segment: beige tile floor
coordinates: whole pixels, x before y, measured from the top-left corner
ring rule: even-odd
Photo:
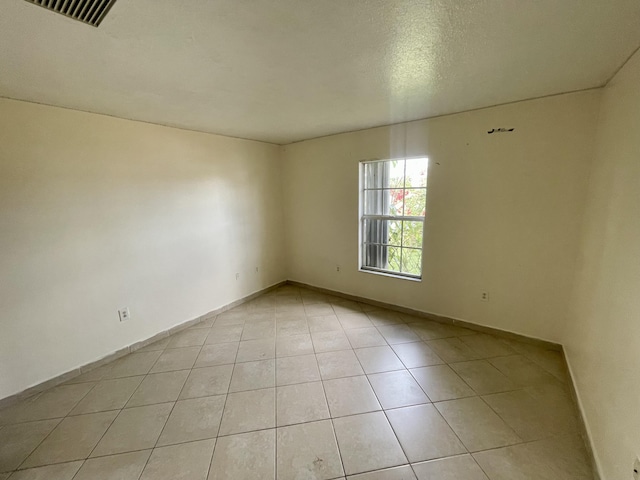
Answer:
[[[118,480],[323,479],[396,480],[470,480],[593,479],[579,431],[577,417],[569,392],[560,353],[292,287],[288,285],[0,412],[0,480]]]

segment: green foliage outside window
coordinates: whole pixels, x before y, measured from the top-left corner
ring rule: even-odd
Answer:
[[[390,245],[394,245],[399,247],[389,247],[388,254],[388,266],[390,270],[420,275],[423,240],[423,221],[390,221],[388,225],[388,241]],[[389,211],[390,215],[424,217],[426,208],[426,171],[427,167],[425,162],[423,170],[419,170],[418,175],[396,176],[391,175],[390,186],[390,206]],[[391,166],[396,167],[398,162],[393,162]],[[420,250],[414,250],[406,247],[413,247]]]

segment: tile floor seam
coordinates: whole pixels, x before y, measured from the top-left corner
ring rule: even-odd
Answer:
[[[92,458],[91,456],[104,437],[116,420],[122,413],[124,410],[124,408],[121,408],[118,413],[113,419],[103,433],[100,438],[96,443],[89,454],[86,458],[85,461],[90,458]]]
[[[275,427],[260,427],[262,428],[257,428],[248,430],[244,430],[240,432],[236,432],[225,434],[220,434],[215,438],[222,438],[229,437],[237,435],[241,435],[247,433],[252,433],[271,430],[277,428]],[[309,423],[307,422],[302,422],[305,423]]]
[[[472,458],[474,462],[478,467],[484,474],[489,480],[491,480],[491,478],[489,472],[485,471],[485,470],[476,459],[473,455],[474,454],[469,453],[470,457]]]
[[[460,444],[466,451],[466,453],[470,453],[466,446],[455,431],[451,426],[435,407],[433,407],[435,411],[450,429],[460,443]],[[404,452],[404,448],[400,442],[396,430],[393,426],[393,424],[389,418],[385,410],[385,415],[390,425],[400,444]],[[427,461],[434,460],[440,458],[446,458],[450,456],[444,455],[441,457],[435,457],[428,460],[422,460]],[[409,457],[405,452],[405,455],[410,463]],[[405,406],[400,408],[406,408]],[[418,463],[417,461],[412,463]]]
[[[511,428],[522,441],[516,444],[529,443],[559,437],[567,434],[551,433],[547,435],[543,435],[532,440],[525,440],[510,424],[507,420],[503,418],[497,410],[483,398],[484,396],[495,395],[513,392],[511,391],[507,392],[498,392],[494,394],[482,395],[479,396],[484,402],[505,424]],[[515,390],[516,391],[521,391],[526,393],[525,389]],[[535,398],[531,397],[535,402]],[[500,448],[505,448],[503,447],[497,447]]]
[[[448,400],[443,400],[435,401],[429,396],[427,392],[416,377],[412,370],[416,370],[419,368],[430,368],[428,367],[416,367],[418,368],[411,369],[407,369],[414,379],[418,384],[425,394],[430,400],[433,405],[442,401],[446,401]],[[472,389],[475,395],[470,395],[467,397],[456,397],[459,398],[466,398],[474,396],[477,396],[477,393]],[[450,366],[449,365],[445,363],[445,364],[442,365]],[[433,365],[436,366],[440,366],[438,365]],[[471,388],[470,385],[469,388]]]
[[[110,457],[113,457],[130,453],[140,452],[149,450],[152,451],[155,447],[147,447],[143,448],[135,448],[123,452],[119,452],[104,454],[98,454],[94,456],[85,458],[87,460],[98,459],[102,459]],[[69,461],[59,462],[60,463],[66,463]],[[189,443],[193,441],[191,441],[183,443]]]
[[[20,469],[28,459],[46,440],[60,425],[69,415],[69,414],[96,386],[100,382],[95,382],[93,386],[73,405],[67,414],[63,417],[57,417],[61,419],[56,425],[36,446],[24,459],[18,466],[15,471],[21,470]],[[50,391],[58,387],[53,387],[52,389],[46,390],[37,395],[34,400],[41,397],[45,393]],[[51,419],[35,420],[37,421],[54,420],[55,419]],[[65,385],[64,383],[59,386]],[[22,422],[25,423],[31,423],[29,422]]]
[[[431,401],[431,405],[433,405],[435,411],[440,417],[447,425],[456,437],[462,446],[464,447],[468,454],[472,453],[467,446],[462,440],[456,431],[453,427],[442,414],[437,408],[436,405],[439,403],[443,403],[445,402],[458,400],[459,398],[454,399],[444,400],[436,402]],[[396,434],[397,438],[397,433],[396,433],[394,427],[393,429],[393,425],[387,415],[386,410],[384,410],[386,416],[392,428]],[[480,397],[476,392],[476,395],[467,397],[463,397],[466,398],[471,398]],[[388,409],[391,410],[396,410],[402,408],[406,408],[404,407],[398,407],[394,409]],[[420,387],[422,387],[419,383],[415,377],[414,378]],[[428,395],[427,396],[427,398],[431,398]],[[446,456],[444,457],[439,457],[442,458],[446,458]],[[504,423],[508,426],[506,422]],[[511,428],[510,425],[509,428]],[[519,435],[518,438],[520,438]],[[500,448],[502,447],[497,447]]]
[[[469,450],[469,454],[473,455],[485,452],[504,449],[516,446],[524,445],[541,441],[542,440],[526,441],[521,439],[521,441],[495,447],[487,448],[476,450]],[[556,438],[554,437],[548,437],[551,438]]]
[[[495,451],[516,446],[520,446],[525,445],[534,444],[541,441],[543,441],[539,439],[534,440],[524,441],[525,440],[516,443],[488,448],[475,451],[469,451],[468,453],[473,456],[482,453],[491,451]],[[550,437],[548,438],[553,438],[565,436],[569,435],[557,435],[559,436]]]
[[[141,452],[149,450],[150,454],[139,474],[138,478],[140,478],[144,473],[154,452],[159,449],[167,447],[174,447],[182,445],[199,443],[197,442],[210,441],[216,439],[216,445],[217,443],[217,437],[210,438],[201,439],[193,440],[189,440],[173,444],[158,446],[147,448],[131,450],[124,452],[105,455],[93,457],[86,459],[85,462],[93,458],[101,458],[116,457],[121,455],[125,455],[130,453]],[[213,449],[212,451],[212,458],[213,456]],[[215,451],[215,444],[214,449]]]
[[[522,355],[530,361],[547,372],[553,376],[557,379],[556,375],[551,371],[546,368],[543,364],[539,363],[540,362],[530,356],[531,354],[524,353],[526,354],[520,354]],[[564,359],[564,352],[563,354],[563,361]],[[562,381],[559,378],[558,381]]]
[[[339,443],[335,429],[334,419],[332,417],[330,409],[329,410],[328,400],[324,383],[321,372],[320,373],[320,382],[322,389],[325,402],[329,416],[329,421],[331,422],[331,426],[334,440],[335,440],[339,458],[344,478],[346,478],[346,471],[343,458],[342,452],[339,446]],[[317,357],[317,353],[315,349],[315,345],[312,341],[312,347],[314,351],[314,355],[316,356],[316,361],[318,364]],[[318,366],[319,369],[319,363]]]
[[[406,463],[403,463],[395,465],[388,466],[386,467],[373,469],[355,473],[353,474],[347,475],[347,477],[351,477],[360,475],[373,474],[371,473],[381,472],[392,469],[400,467],[409,466],[411,466],[411,463],[407,461]]]
[[[483,395],[479,395],[478,397],[499,419],[519,438],[523,441],[525,441],[524,440],[516,430],[511,426],[509,422],[501,416],[499,412],[492,407],[482,396]],[[496,392],[499,393],[505,393],[503,392]]]
[[[337,437],[337,435],[335,429],[334,419],[330,418],[332,429],[338,450],[338,452],[342,468],[343,473],[345,477],[345,479],[347,475],[341,448],[340,447],[340,443]],[[326,398],[326,394],[325,392],[325,396]],[[324,391],[324,386],[323,389]]]
[[[216,436],[214,444],[214,448],[212,449],[211,456],[207,470],[207,473],[203,480],[208,480],[210,476],[213,463],[213,459],[215,454],[215,451],[218,445],[218,440]]]
[[[219,438],[218,435],[214,436],[208,436],[204,438],[200,438],[188,440],[184,440],[166,443],[167,444],[158,445],[154,447],[149,447],[153,450],[168,447],[172,447],[185,444],[216,439]],[[150,449],[146,448],[144,449],[137,449],[131,451],[142,451]],[[112,455],[103,455],[101,456],[97,456],[92,458],[100,458]],[[128,451],[122,453],[130,453]],[[114,455],[119,455],[118,453]]]
[[[20,468],[35,451],[51,434],[56,427],[62,422],[60,422],[47,434],[44,439],[26,455],[24,459],[11,473],[12,474],[15,472],[20,470]]]
[[[493,448],[476,450],[472,450],[459,438],[469,454],[473,453],[477,453],[483,451],[497,449],[519,444],[525,441],[515,432],[511,426],[500,417],[498,416],[503,423],[522,441],[508,444]],[[458,433],[456,432],[454,428],[444,416],[436,406],[438,404],[460,400],[459,398],[440,401],[434,403],[434,407],[436,407],[436,410],[449,426],[454,433],[459,437]],[[493,411],[487,403],[482,400],[480,394],[475,396],[462,398],[462,399],[473,398],[478,398]]]
[[[159,401],[152,401],[139,405],[130,405],[124,404],[126,405],[120,409],[122,410],[129,410],[135,408],[143,407],[162,404],[169,403],[175,403],[179,400],[161,400]],[[133,398],[133,394],[132,396],[127,402],[127,403]],[[112,411],[116,409],[112,409],[110,410],[104,410],[107,411]],[[164,373],[173,373],[171,372],[161,372]],[[152,374],[155,375],[159,375],[157,374]],[[180,370],[178,371],[182,371],[184,370]],[[95,412],[98,413],[100,412]]]
[[[8,472],[1,472],[5,474],[9,473],[7,479],[10,480],[11,476],[19,472],[24,472],[32,469],[41,468],[57,465],[63,465],[67,463],[71,463],[75,462],[82,461],[82,465],[78,469],[78,470],[70,480],[73,480],[77,475],[80,469],[83,466],[87,459],[81,460],[74,460],[43,465],[36,467],[31,467],[27,469],[20,470],[18,469]]]
[[[11,473],[45,467],[49,467],[53,465],[64,465],[65,463],[80,462],[85,462],[94,458],[99,458],[114,457],[128,453],[137,452],[142,452],[151,448],[136,448],[125,452],[114,453],[110,453],[103,455],[97,455],[93,457],[90,455],[86,458],[77,459],[73,460],[64,460],[57,462],[44,463],[41,465],[37,465],[32,467],[24,468],[17,468]],[[85,415],[91,415],[90,413]],[[6,471],[1,473],[7,473]]]
[[[408,464],[410,462],[409,457],[399,438],[397,433],[394,428],[386,412],[383,408],[379,398],[372,385],[368,376],[365,373],[365,378],[366,378],[370,388],[373,392],[377,399],[378,403],[386,421],[394,435],[395,439],[401,450]],[[360,358],[356,354],[356,357],[361,364],[361,368],[363,368]]]
[[[274,462],[274,478],[277,480],[278,476],[278,422],[277,407],[278,403],[277,386],[277,362],[274,361],[274,374],[275,378],[274,395],[274,433],[275,437],[274,444],[275,455]],[[274,353],[275,356],[275,350]]]
[[[74,480],[78,475],[83,466],[87,463],[87,459],[85,459],[80,466],[76,472],[70,480]],[[139,479],[134,479],[137,480]]]
[[[69,412],[66,417],[60,417],[60,421],[34,449],[26,456],[24,460],[14,471],[15,472],[20,470],[20,466],[22,466],[27,460],[45,441],[58,427],[65,419],[71,416]],[[46,466],[67,463],[71,461],[80,461],[78,460],[66,460],[62,462],[57,462],[41,465],[37,467],[30,467],[33,468],[38,468]],[[80,399],[72,408],[70,412],[86,397],[100,382],[98,381],[87,393],[87,394]],[[103,411],[99,412],[94,412],[83,414],[73,415],[74,417],[86,415],[91,415],[95,413],[103,413]],[[114,411],[118,410],[119,412],[123,409],[114,409],[106,411]],[[83,463],[90,457],[85,458],[87,459],[83,459]],[[115,419],[119,414],[112,420],[115,421]],[[28,470],[27,468],[22,470]],[[44,419],[47,420],[52,420],[50,419]],[[28,421],[24,423],[29,423]],[[110,427],[111,423],[107,429]],[[98,442],[102,439],[102,437]],[[106,429],[105,432],[106,434]],[[97,447],[97,442],[96,445]]]
[[[226,408],[226,404],[228,399],[231,378],[230,376],[228,387],[227,385],[227,390],[221,411],[220,420],[216,434],[216,438],[207,474],[206,480],[210,477],[211,473],[211,469],[212,467],[216,449],[218,448],[218,438],[220,438],[220,428],[222,423],[222,419]],[[215,326],[215,319],[214,324]],[[217,320],[217,315],[216,318]]]
[[[173,412],[183,390],[185,385],[188,378],[188,374],[184,381],[179,393],[178,394],[175,401],[174,401],[170,411],[166,418],[161,430],[155,441],[154,446],[152,449],[152,453],[147,461],[147,465],[149,460],[153,454],[153,451],[157,448],[158,444],[159,441],[165,429],[170,417]],[[204,346],[204,342],[200,347],[200,349],[195,357],[195,359],[191,368],[189,371],[190,373],[192,370],[194,365]],[[165,402],[159,402],[162,403],[167,403]],[[158,361],[160,357],[159,357],[157,361],[156,362]],[[164,373],[168,373],[166,372],[161,372]],[[144,378],[143,381],[144,383]],[[145,467],[146,469],[146,464]],[[143,471],[144,473],[144,468]]]
[[[404,367],[408,372],[409,368],[407,365],[398,354],[391,344],[390,346],[400,361],[404,366]],[[425,342],[421,340],[417,341],[404,343],[401,345],[414,344],[423,344],[426,346]],[[421,367],[413,367],[416,368],[423,368]],[[435,364],[433,365],[437,365],[439,364]]]
[[[416,472],[414,467],[414,463],[418,463],[419,462],[415,462],[413,463],[409,463],[409,466],[413,474],[415,479],[417,479],[419,478],[417,472]]]
[[[110,380],[115,380],[125,378],[130,378],[140,376],[145,376],[148,374],[130,374],[132,375],[126,374],[128,375],[124,375],[111,378],[101,378],[98,380],[94,380],[82,381],[69,384],[70,385],[79,385],[89,383],[99,383],[103,381]],[[66,385],[69,383],[64,383],[60,385]],[[119,358],[123,358],[125,357],[121,357]],[[114,360],[115,361],[119,359]]]
[[[159,440],[172,412],[175,407],[177,399],[173,404],[168,416],[167,416],[162,428],[155,442],[154,447],[151,448],[151,452],[145,463],[145,465],[141,471],[139,477],[143,475],[144,471],[147,467]],[[163,349],[161,354],[151,367],[136,390],[133,392],[132,397],[144,381],[152,373],[150,373],[153,369],[153,368],[162,356],[164,352],[168,349],[169,344]],[[202,349],[202,345],[199,351],[197,356],[196,354],[196,360]],[[179,394],[178,395],[178,399],[184,387],[184,383]],[[104,436],[103,436],[94,448],[94,451]],[[113,423],[109,427],[105,433],[112,427]],[[127,404],[131,400],[131,396],[127,401]],[[125,402],[125,407],[121,411],[121,412],[125,410],[126,404]],[[157,372],[160,373],[168,373],[166,372]],[[91,454],[90,454],[88,458],[91,458]],[[164,401],[160,403],[165,403]],[[130,408],[135,408],[134,406]],[[92,451],[91,453],[93,453],[93,449]],[[185,383],[186,385],[186,378]],[[194,363],[195,365],[195,360]],[[115,423],[115,418],[114,421]],[[128,453],[130,452],[125,452]]]
[[[435,403],[428,394],[427,392],[415,376],[411,370],[411,369],[408,368],[406,369],[423,392],[432,404]],[[427,368],[425,367],[415,367],[418,368]]]

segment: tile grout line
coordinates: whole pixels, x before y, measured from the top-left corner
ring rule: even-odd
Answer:
[[[156,448],[158,442],[166,426],[178,400],[173,403],[172,407],[169,413],[157,438],[153,447],[151,447],[151,451],[140,474],[138,478],[142,476],[147,467]],[[136,390],[137,391],[140,387],[146,378],[150,375],[153,368],[158,362],[162,356],[166,351],[171,342],[171,339],[160,356],[156,360],[145,377],[140,384]],[[194,360],[194,365],[203,347],[201,346],[200,350],[196,356],[196,360]],[[184,388],[184,383],[177,397],[179,399],[181,393]],[[187,379],[190,374],[190,372],[185,380],[185,385]],[[127,403],[131,400],[131,396],[127,402]],[[169,373],[167,372],[157,372],[160,373]],[[166,403],[165,401],[160,403]],[[191,367],[190,371],[191,372],[192,368]],[[135,390],[133,395],[135,394]]]
[[[410,466],[410,461],[406,451],[399,439],[397,434],[390,421],[386,412],[383,407],[379,397],[372,385],[368,375],[365,370],[360,359],[356,353],[356,357],[363,371],[368,384],[376,399],[380,407],[380,411],[382,412],[387,423],[393,433],[395,439],[403,454],[408,465]],[[388,468],[392,468],[405,465],[406,464],[400,465],[393,465],[389,467],[385,467],[381,470]],[[366,413],[376,413],[374,412],[363,412]],[[387,339],[383,336],[388,343]]]
[[[66,415],[62,417],[58,417],[60,420],[55,426],[37,445],[24,459],[17,467],[14,471],[18,471],[30,457],[62,423],[69,415],[70,412],[96,387],[99,382],[97,382],[74,404]],[[34,397],[34,400],[39,399],[43,395],[48,392],[60,386],[62,386],[65,384],[61,384],[49,390],[45,390],[38,395]],[[37,421],[45,421],[50,419],[44,419],[42,420],[34,420]],[[7,427],[4,424],[3,427]],[[22,422],[25,423],[30,423],[28,422]]]
[[[220,424],[219,424],[214,447],[207,474],[207,480],[210,476],[216,450],[219,446],[220,430],[225,411],[228,398],[231,392],[229,391],[231,386],[231,382],[233,378],[233,373],[237,364],[237,358],[239,351],[239,345],[241,341],[242,331],[240,337],[234,358],[233,368],[231,374],[229,378],[229,383],[227,387],[227,391],[223,405],[221,413]],[[244,331],[245,320],[242,324]],[[215,325],[216,317],[213,324],[212,329]]]
[[[364,367],[361,362],[359,357],[356,354],[356,357],[360,363],[361,367],[365,373],[365,377],[366,377],[370,387],[376,397],[376,398],[378,402],[381,407],[386,419],[392,430],[396,439],[404,454],[408,462],[410,467],[414,473],[415,475],[415,470],[413,470],[413,466],[412,466],[408,456],[398,437],[398,435],[393,426],[388,416],[387,411],[388,410],[394,410],[392,409],[386,409],[382,408],[382,405],[379,397],[372,385],[369,376],[364,369]],[[435,410],[440,417],[447,425],[463,447],[464,447],[467,453],[467,454],[471,455],[471,453],[467,446],[465,444],[454,429],[444,417],[439,410],[435,407],[434,403],[438,403],[439,402],[434,402],[432,401],[431,403],[434,407]],[[461,380],[471,388],[471,390],[477,395],[467,398],[472,398],[476,397],[480,398],[480,395],[461,377],[452,369]],[[383,333],[378,330],[380,334],[385,340],[387,344],[391,349],[397,357],[397,355],[393,349],[392,345],[390,344],[388,339],[383,334]],[[508,428],[512,430],[515,435],[522,440],[521,438],[508,424],[502,417],[498,416],[505,424]],[[423,391],[428,399],[431,400],[429,396],[428,395],[414,377],[414,379],[418,385]],[[398,358],[408,372],[413,376],[412,372],[407,368],[405,364],[402,360]],[[402,342],[402,344],[409,343],[414,343],[412,342]],[[464,342],[463,341],[464,344],[473,350],[473,349]],[[406,406],[402,407],[397,407],[397,409],[404,408],[406,408]],[[459,336],[455,336],[451,338],[459,338]],[[351,344],[354,351],[355,353],[355,347],[354,349],[353,344]],[[445,363],[450,369],[449,363]],[[352,343],[351,342],[347,334],[347,337],[350,343]],[[363,414],[366,413],[373,413],[371,412],[363,412]],[[446,456],[442,457],[438,457],[441,458],[446,458]],[[461,363],[459,362],[451,362],[454,363]],[[386,373],[384,372],[376,372],[379,373]],[[481,401],[482,401],[486,404],[482,398]],[[475,458],[472,457],[476,463]],[[377,329],[376,325],[373,326]],[[432,460],[436,460],[434,459],[429,459]],[[366,316],[366,312],[364,312],[365,314]],[[372,348],[374,347],[370,347],[368,348]],[[497,448],[501,448],[503,447],[499,447]],[[394,467],[390,467],[388,468],[392,468]],[[512,445],[511,443],[509,446]],[[367,347],[362,347],[365,348]],[[455,400],[457,399],[452,399]]]
[[[340,460],[342,471],[346,479],[347,474],[342,453],[335,429],[334,419],[330,409],[323,378],[317,358],[317,354],[315,345],[312,338],[312,346],[318,367],[320,378],[320,382],[322,389],[325,402],[329,416],[329,421],[331,422],[331,426],[336,447],[338,452],[338,456]],[[308,323],[308,317],[306,317]],[[332,310],[334,308],[331,306]],[[310,336],[311,338],[311,331]]]
[[[207,472],[207,476],[205,480],[209,478],[211,474],[211,470],[213,466],[214,456],[219,444],[218,442],[220,430],[229,394],[229,390],[233,372],[232,368],[232,373],[229,378],[229,382],[227,386],[227,390],[221,411],[220,418],[220,422],[217,430],[215,439],[214,448],[211,454],[211,458],[209,464]],[[235,356],[234,358],[234,367],[235,369]],[[215,319],[213,324],[215,326]],[[236,351],[236,357],[237,355],[237,349]]]
[[[485,400],[484,396],[495,395],[506,393],[519,392],[521,391],[530,396],[534,400],[538,400],[526,392],[525,387],[517,390],[512,390],[484,395],[477,395],[491,410],[493,412],[523,441],[516,443],[496,448],[502,448],[513,445],[517,445],[525,443],[539,441],[557,437],[565,435],[566,434],[552,434],[531,440],[526,440],[511,426],[507,420],[502,417],[498,411],[494,408]]]
[[[49,419],[52,420],[59,420],[59,421],[49,433],[43,438],[41,442],[38,443],[24,459],[11,473],[12,475],[14,471],[19,471],[21,466],[27,461],[30,457],[45,441],[62,422],[66,417],[60,417],[57,419]],[[24,422],[27,423],[31,423],[29,422]]]
[[[135,391],[131,393],[125,404],[122,408],[116,409],[102,410],[95,412],[91,412],[73,415],[70,415],[76,407],[96,388],[98,384],[104,381],[115,380],[122,378],[131,378],[134,376],[142,376],[146,378],[146,375],[135,375],[127,377],[118,377],[111,379],[103,379],[95,381],[95,385],[81,398],[74,405],[66,416],[62,417],[57,417],[61,420],[44,439],[38,444],[18,467],[15,471],[18,471],[20,466],[22,466],[31,455],[53,432],[67,417],[77,417],[87,415],[117,411],[119,412],[114,419],[109,425],[90,453],[89,456],[82,460],[84,465],[97,445],[102,439],[108,430],[120,413],[125,408],[126,404],[130,399]],[[81,460],[66,460],[62,462],[56,462],[30,468],[39,468],[47,466],[77,461]],[[83,382],[78,384],[93,383],[94,382]],[[62,384],[51,389],[66,385],[67,384]],[[45,419],[43,420],[35,420],[38,421],[45,421],[50,419]],[[42,394],[46,393],[48,391],[44,391]],[[32,423],[30,422],[21,422],[24,423]],[[18,423],[15,425],[19,425],[22,423]],[[79,385],[77,384],[69,384],[72,385]],[[38,395],[35,398],[42,396]],[[78,472],[76,472],[75,477]]]
[[[277,332],[277,319],[274,311],[274,429],[274,479],[278,479],[278,420],[277,409],[278,403],[277,386],[278,382],[277,375],[277,342],[276,338]]]
[[[385,411],[382,406],[379,397],[370,381],[369,377],[364,368],[360,359],[356,354],[355,356],[361,368],[369,386],[375,397],[380,409],[373,412],[363,412],[359,414],[354,414],[350,416],[352,416],[378,412],[376,411],[381,411],[384,415],[386,421],[394,435],[395,438],[408,464],[410,465],[409,459],[404,448],[401,443],[387,416]],[[384,467],[381,469],[372,470],[372,472],[389,468],[393,468],[397,466],[403,466],[401,465],[396,465],[389,467]],[[388,347],[389,345],[387,339],[383,336]],[[355,355],[355,350],[352,344],[352,349]],[[359,474],[368,472],[356,472]],[[378,333],[382,334],[378,330]]]
[[[432,403],[436,411],[449,427],[467,451],[470,454],[479,452],[471,452],[450,423],[446,419],[439,410],[436,405],[440,403],[449,402],[467,398],[478,398],[493,411],[494,411],[476,390],[463,379],[455,370],[450,367],[450,363],[444,364],[449,367],[476,395],[451,399],[437,401]],[[498,417],[517,437],[523,440],[504,419],[495,412]],[[523,442],[515,442],[517,443],[495,447],[496,449],[519,444]],[[421,386],[411,371],[410,369],[409,371],[419,385]],[[450,362],[453,363],[463,363],[461,362]],[[495,392],[498,393],[506,393],[504,392]],[[511,391],[519,391],[519,389]]]
[[[118,417],[122,414],[127,404],[144,381],[148,377],[149,373],[147,372],[142,380],[138,386],[131,394],[127,400],[109,425],[105,430],[98,441],[96,443],[89,454],[85,460],[85,462],[92,457],[91,456],[102,440],[113,425]],[[151,370],[157,361],[157,358],[155,363],[150,367],[149,371]],[[160,358],[161,354],[158,358]]]
[[[422,386],[417,380],[407,366],[397,354],[393,348],[393,346],[391,345],[383,334],[378,328],[376,325],[374,325],[378,331],[379,333],[385,340],[398,359],[399,360],[416,383],[423,392],[428,400],[433,404],[432,400]],[[388,417],[385,410],[385,416],[386,416],[389,423],[391,426],[391,423],[388,418]],[[373,390],[373,385],[371,384],[368,375],[367,378]],[[409,325],[406,323],[404,323],[404,325]],[[426,346],[426,342],[422,342],[420,343],[425,343]],[[406,342],[409,343],[414,343],[412,342]],[[416,336],[420,337],[416,334]],[[436,354],[436,356],[440,357]],[[375,394],[375,390],[374,388],[374,392]],[[395,435],[395,431],[394,429],[394,433]],[[427,346],[429,349],[428,345]],[[378,372],[381,373],[383,372]],[[393,426],[392,429],[393,431]],[[397,434],[396,437],[397,439]],[[399,443],[399,438],[398,441]],[[406,452],[405,455],[406,457]],[[408,455],[407,458],[408,460]]]
[[[479,463],[474,456],[474,454],[473,453],[469,453],[469,455],[473,460],[474,462],[487,478],[487,479],[491,480],[491,478],[489,474],[489,472],[485,471],[485,470]]]

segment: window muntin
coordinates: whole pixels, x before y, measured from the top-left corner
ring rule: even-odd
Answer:
[[[404,277],[421,278],[422,272],[422,255],[426,201],[428,162],[427,157],[417,158],[362,162],[361,167],[361,255],[360,264],[361,270],[382,272]]]

